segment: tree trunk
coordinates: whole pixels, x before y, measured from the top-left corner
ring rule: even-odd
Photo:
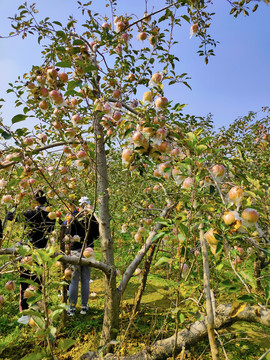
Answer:
[[[103,353],[107,353],[111,349],[110,341],[115,339],[118,333],[119,327],[119,317],[120,295],[119,291],[116,286],[116,271],[114,263],[114,258],[113,241],[111,236],[109,206],[108,179],[107,165],[103,132],[103,128],[99,121],[99,116],[94,121],[94,126],[96,142],[96,161],[97,183],[97,197],[99,221],[99,225],[101,244],[102,261],[109,266],[110,270],[108,274],[105,275],[105,303],[103,325],[101,344],[100,345],[104,347]]]
[[[140,286],[136,295],[135,301],[133,309],[133,316],[137,313],[140,307],[140,305],[143,293],[146,285],[147,279],[150,269],[153,258],[157,244],[158,243],[154,243],[151,247],[150,249],[150,253],[145,262],[143,273],[143,277]]]
[[[204,291],[206,300],[207,322],[207,328],[210,347],[213,360],[219,360],[219,354],[214,331],[215,327],[214,322],[214,312],[210,286],[209,263],[208,258],[208,254],[207,250],[206,241],[204,237],[204,233],[202,229],[204,225],[200,224],[200,240],[202,248],[203,261],[204,279]]]
[[[63,240],[65,234],[66,228],[65,224],[64,226],[63,224],[60,229],[60,232],[58,240],[60,245],[60,249],[64,254],[65,252],[65,244]],[[62,285],[62,302],[67,304],[68,297],[67,294],[68,286],[66,285]],[[62,326],[65,326],[67,321],[67,312],[65,309],[62,314]],[[61,267],[62,275],[63,275],[66,268],[66,264],[65,263],[61,263]]]
[[[265,262],[266,256],[264,252],[261,251],[257,254],[256,259],[256,260],[254,264],[254,277],[256,281],[256,290],[258,291],[262,291],[261,282],[261,271]]]
[[[206,338],[208,333],[207,328],[207,320],[206,317],[201,321],[197,321],[187,326],[177,334],[176,340],[174,335],[169,338],[155,342],[151,347],[143,350],[133,355],[125,356],[115,356],[111,354],[106,356],[106,360],[166,360],[173,355],[172,354],[175,347],[178,355],[182,350],[183,345],[187,350],[193,346],[195,346],[200,341]],[[270,327],[270,310],[266,308],[255,306],[249,306],[247,303],[246,306],[242,311],[236,312],[232,306],[228,304],[222,304],[217,307],[215,317],[215,329],[217,330],[231,326],[234,323],[238,321],[242,322],[244,321],[252,323],[253,322],[261,324]],[[81,360],[101,360],[102,358],[94,352],[89,352],[80,357]]]

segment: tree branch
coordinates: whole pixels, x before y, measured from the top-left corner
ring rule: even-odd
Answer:
[[[163,224],[157,223],[153,231],[151,231],[145,243],[138,253],[134,259],[130,264],[126,270],[124,274],[121,282],[118,287],[118,290],[122,293],[124,292],[127,285],[131,277],[135,270],[141,262],[155,240],[154,239],[155,236],[158,232],[160,230],[165,226]],[[160,217],[165,218],[169,212],[175,205],[176,204],[169,206],[165,207],[160,216]]]
[[[257,306],[250,306],[247,304],[245,308],[240,312],[235,314],[232,305],[228,304],[221,304],[216,308],[215,325],[215,329],[218,330],[230,326],[234,323],[240,321],[240,322],[244,321],[252,323],[258,323],[270,327],[270,310],[266,308],[261,308]],[[175,345],[175,335],[172,336],[166,339],[160,340],[153,344],[152,349],[145,349],[133,355],[122,357],[107,354],[106,360],[165,360],[172,356],[172,352]],[[197,321],[189,325],[184,329],[178,333],[176,341],[176,351],[178,355],[182,351],[183,345],[186,349],[195,345],[200,341],[207,337],[207,322],[206,317],[201,321]],[[94,352],[88,352],[79,359],[84,360],[100,360],[101,358]]]
[[[63,255],[62,253],[56,252],[52,255],[52,258],[54,258],[60,255],[61,255],[61,258],[59,258],[59,261],[64,263],[73,265],[90,266],[94,268],[96,268],[102,271],[107,275],[109,275],[111,270],[111,268],[107,265],[99,261],[92,259],[83,258],[79,260],[80,259],[76,256]],[[0,249],[0,255],[12,255],[14,256],[19,254],[18,250],[14,247],[15,248],[8,248]]]

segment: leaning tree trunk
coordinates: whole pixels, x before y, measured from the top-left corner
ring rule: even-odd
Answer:
[[[107,165],[102,125],[99,122],[99,117],[96,117],[94,126],[96,141],[96,161],[97,183],[97,197],[99,213],[99,224],[101,244],[101,249],[103,262],[110,267],[109,273],[105,275],[105,303],[102,336],[101,343],[100,345],[105,347],[103,353],[111,350],[110,341],[116,339],[119,327],[119,317],[120,293],[116,286],[116,269],[114,263],[113,241],[111,237],[109,206],[108,181]]]
[[[148,276],[153,258],[157,244],[158,243],[154,243],[151,247],[150,249],[150,253],[145,262],[143,273],[143,277],[135,299],[133,310],[133,317],[139,310],[143,293],[144,292]]]
[[[172,356],[174,350],[176,350],[176,355],[181,353],[183,346],[187,349],[198,345],[198,342],[206,338],[208,333],[207,324],[207,316],[205,316],[203,320],[185,326],[184,329],[178,332],[177,337],[174,335],[165,339],[157,341],[147,348],[142,350],[135,354],[127,356],[120,356],[111,354],[106,356],[106,360],[166,360]],[[255,306],[249,306],[248,304],[240,309],[235,308],[231,305],[227,304],[222,304],[217,307],[214,325],[216,330],[222,329],[232,325],[233,323],[246,321],[250,323],[258,323],[270,327],[270,311],[266,308]],[[89,352],[80,357],[81,360],[101,360],[104,358],[93,352]]]

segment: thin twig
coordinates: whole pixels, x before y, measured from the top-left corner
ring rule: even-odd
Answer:
[[[21,260],[23,257],[24,256],[20,256],[16,258],[11,261],[10,261],[6,263],[0,267],[0,273],[1,273],[3,269],[7,267],[9,265]]]
[[[235,274],[240,280],[245,287],[248,293],[250,294],[251,292],[247,285],[235,269],[232,263],[231,258],[229,253],[229,261],[233,270]]]
[[[269,349],[257,360],[262,360],[270,351],[270,349]]]
[[[215,335],[216,333],[219,342],[221,346],[224,353],[224,355],[226,359],[226,360],[230,360],[229,359],[228,357],[222,341],[219,334],[217,330],[215,330]]]

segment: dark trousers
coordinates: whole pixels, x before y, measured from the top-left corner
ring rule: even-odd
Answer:
[[[24,282],[21,282],[20,285],[20,291],[19,310],[22,311],[28,309],[29,305],[28,307],[27,299],[24,297],[24,293],[27,288],[28,288],[29,284]],[[20,276],[19,274],[20,279],[24,279],[31,280],[37,283],[37,286],[41,284],[40,280],[36,275],[31,273],[27,270],[21,267],[20,270]]]

